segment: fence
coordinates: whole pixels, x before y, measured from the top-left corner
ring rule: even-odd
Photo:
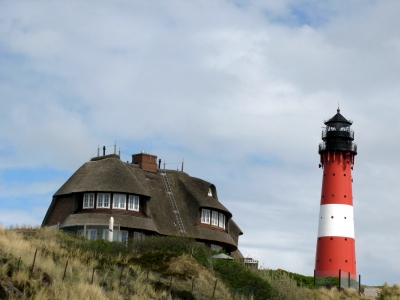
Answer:
[[[109,267],[100,267],[96,266],[84,267],[77,265],[77,260],[63,260],[59,258],[45,249],[38,249],[32,251],[0,245],[0,271],[6,263],[13,272],[25,272],[30,274],[29,276],[43,281],[48,284],[52,284],[55,281],[69,281],[73,283],[83,282],[94,285],[98,285],[105,291],[118,291],[126,295],[133,295],[137,292],[138,284],[146,285],[145,289],[151,286],[155,291],[160,290],[169,291],[172,296],[198,295],[210,299],[240,299],[244,300],[253,298],[240,295],[236,289],[230,293],[223,288],[219,288],[218,280],[210,277],[199,280],[193,276],[190,278],[180,279],[172,275],[162,275],[158,272],[153,272],[150,268],[144,269],[137,266],[132,266],[120,264]]]
[[[320,271],[314,270],[314,286],[324,286],[329,288],[332,287],[337,287],[338,289],[347,288],[351,288],[356,289],[360,294],[361,286],[361,275],[359,275],[357,282],[356,277],[357,276],[341,270],[333,271],[332,270],[326,271]]]

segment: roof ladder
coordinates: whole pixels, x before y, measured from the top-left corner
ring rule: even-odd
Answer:
[[[171,205],[174,214],[175,214],[177,222],[177,227],[178,225],[180,235],[184,236],[186,234],[182,220],[177,206],[174,198],[170,184],[168,180],[167,174],[165,168],[163,169],[159,169],[161,176],[162,180],[164,184],[166,190],[167,196]]]

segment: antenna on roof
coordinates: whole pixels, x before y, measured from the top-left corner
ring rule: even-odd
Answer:
[[[151,155],[152,151],[152,142],[150,139],[151,145],[150,146],[150,150],[149,155],[150,153],[149,160],[151,160],[152,153]]]
[[[114,149],[114,154],[116,154],[116,142],[115,140]]]
[[[98,158],[100,155],[100,148],[98,143],[97,156]]]
[[[339,114],[340,110],[339,105],[339,100],[338,103],[338,107],[337,111]]]

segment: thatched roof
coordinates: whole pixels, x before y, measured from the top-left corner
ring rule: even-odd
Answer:
[[[78,169],[60,189],[56,192],[54,196],[79,192],[92,191],[110,191],[128,193],[132,193],[141,195],[150,196],[148,189],[146,188],[144,172],[136,165],[122,162],[117,155],[110,155],[106,158],[101,160],[93,160],[86,163]]]
[[[144,196],[145,206],[145,218],[131,216],[112,214],[114,221],[124,227],[147,230],[164,235],[179,235],[176,218],[166,194],[165,188],[160,173],[151,173],[143,171],[135,164],[123,162],[115,154],[88,162],[78,169],[54,195],[56,201],[68,194],[97,191],[130,193]],[[198,178],[192,177],[186,173],[178,171],[167,170],[167,175],[187,236],[206,241],[215,241],[236,248],[238,243],[238,236],[242,234],[241,229],[231,220],[232,215],[228,209],[219,202],[215,192],[213,197],[207,195],[210,188],[216,189],[211,183]],[[224,213],[228,221],[227,226],[228,232],[216,228],[212,229],[199,227],[201,208],[209,208]],[[60,220],[61,227],[87,223],[96,224],[107,224],[111,214],[95,213],[85,213],[81,212],[68,215],[66,219]],[[52,207],[51,205],[42,225],[52,225],[47,223],[48,216],[52,214]]]

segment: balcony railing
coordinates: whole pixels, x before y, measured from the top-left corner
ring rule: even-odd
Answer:
[[[322,139],[324,139],[328,137],[348,137],[352,139],[354,139],[354,130],[351,129],[347,130],[329,130],[326,129],[322,130]]]
[[[340,142],[336,142],[328,143],[328,144],[325,142],[319,144],[319,153],[326,150],[345,150],[357,153],[357,145],[354,143],[353,142],[349,143]]]

